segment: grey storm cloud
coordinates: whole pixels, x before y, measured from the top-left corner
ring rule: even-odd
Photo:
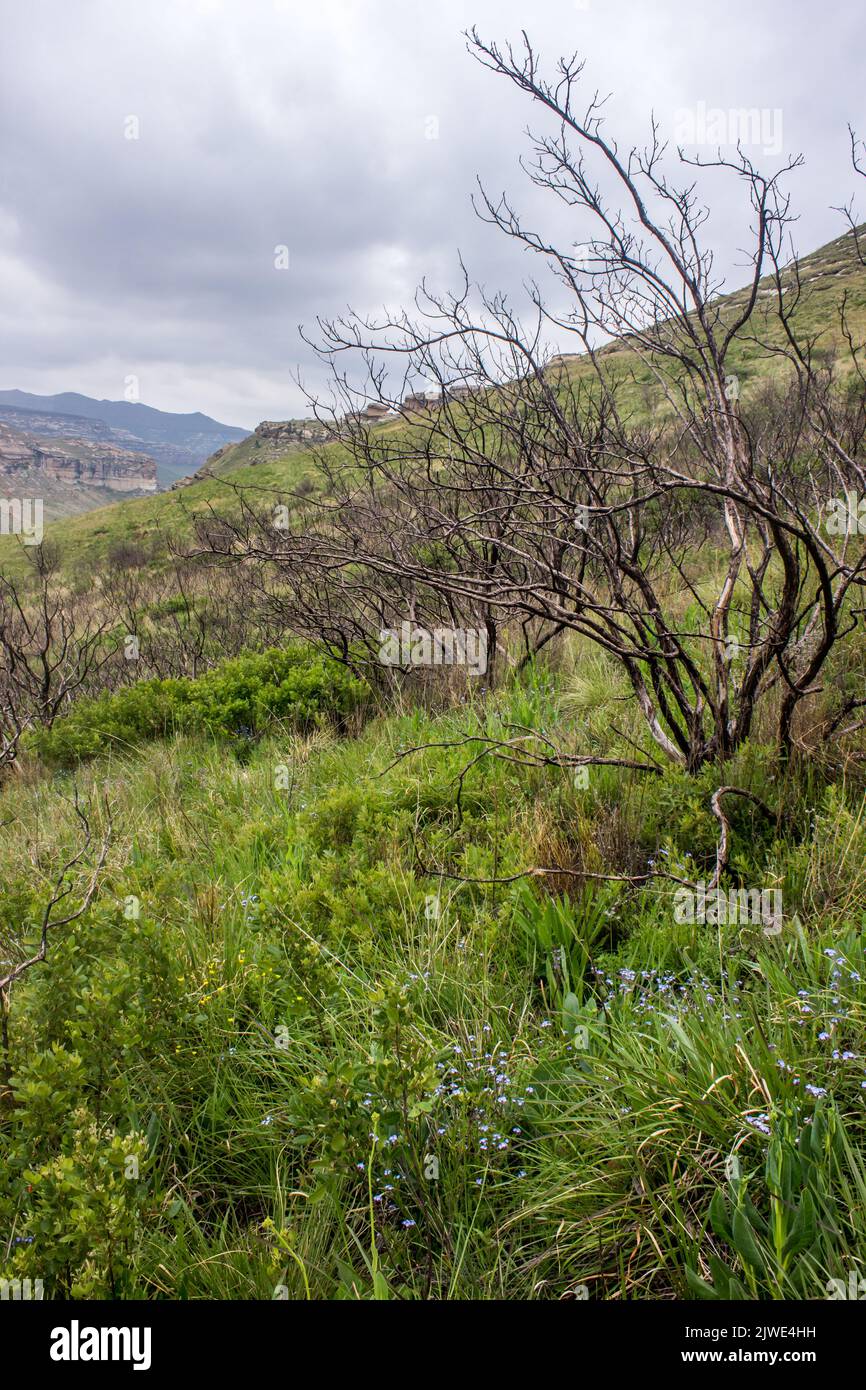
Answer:
[[[858,192],[848,159],[846,122],[866,128],[862,102],[863,9],[859,0],[817,7],[802,0],[732,0],[723,6],[686,0],[474,0],[418,4],[411,0],[151,0],[140,4],[103,0],[0,0],[0,387],[121,397],[126,376],[136,374],[144,401],[165,409],[204,411],[245,426],[303,411],[293,371],[317,388],[323,370],[296,330],[322,316],[408,303],[422,276],[441,289],[457,283],[458,249],[475,279],[520,298],[527,275],[544,276],[533,258],[475,217],[469,200],[478,174],[493,194],[506,190],[528,222],[566,245],[587,235],[589,227],[529,184],[516,162],[527,147],[525,128],[544,125],[519,92],[468,56],[462,31],[475,24],[486,38],[518,40],[524,27],[549,61],[576,50],[586,61],[586,91],[608,93],[607,126],[624,144],[645,142],[651,111],[671,139],[681,110],[761,108],[781,113],[783,150],[807,157],[789,183],[797,212],[796,250],[807,251],[844,230],[834,207]],[[711,179],[705,193],[714,210],[709,232],[730,289],[740,281],[748,209],[714,201]],[[275,269],[275,247],[288,247],[289,270]]]

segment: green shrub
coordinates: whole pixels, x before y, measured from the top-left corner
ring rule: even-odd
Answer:
[[[50,729],[39,730],[30,737],[29,744],[44,761],[54,767],[70,767],[110,749],[121,751],[173,732],[203,730],[218,737],[257,736],[277,721],[302,729],[335,719],[339,724],[360,704],[365,688],[345,667],[297,642],[285,648],[240,656],[224,663],[196,679],[152,679],[98,698],[80,701]]]

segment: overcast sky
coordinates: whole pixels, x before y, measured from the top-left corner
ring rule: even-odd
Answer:
[[[682,109],[754,107],[781,113],[783,151],[804,153],[807,165],[792,176],[797,250],[805,253],[845,230],[833,207],[858,192],[861,218],[866,216],[866,182],[857,190],[848,159],[846,121],[866,132],[863,72],[866,11],[861,0],[539,0],[149,0],[0,0],[0,387],[122,398],[127,377],[138,377],[142,401],[169,411],[200,410],[242,427],[305,412],[293,369],[316,388],[320,370],[296,330],[351,305],[362,312],[409,301],[421,276],[443,288],[455,283],[458,248],[478,281],[519,294],[524,278],[542,267],[473,215],[470,200],[476,174],[496,193],[506,188],[533,225],[568,242],[585,237],[588,228],[531,187],[517,165],[526,126],[542,124],[518,92],[468,56],[462,31],[474,23],[486,37],[517,40],[523,26],[548,59],[577,49],[586,60],[586,87],[611,93],[606,128],[624,143],[644,139],[651,110],[671,137]],[[734,288],[747,234],[743,209],[726,198],[714,210],[711,237]],[[288,270],[275,267],[275,246],[288,246]],[[774,168],[780,156],[751,149],[758,162]]]

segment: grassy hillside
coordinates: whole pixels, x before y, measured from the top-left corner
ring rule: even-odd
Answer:
[[[45,1277],[51,1292],[97,1297],[519,1298],[824,1297],[827,1280],[861,1267],[866,1186],[862,1144],[866,999],[866,824],[862,794],[849,787],[779,781],[754,747],[730,775],[774,802],[775,824],[744,804],[732,823],[738,875],[785,891],[786,931],[675,923],[669,887],[577,889],[572,873],[597,871],[624,846],[633,867],[663,854],[675,870],[707,874],[716,836],[707,801],[714,782],[672,773],[651,784],[598,768],[584,790],[553,768],[527,772],[488,758],[477,765],[455,807],[456,780],[469,756],[441,744],[500,722],[559,727],[585,721],[586,684],[575,654],[556,675],[513,685],[485,707],[376,717],[353,739],[275,729],[260,741],[190,734],[98,760],[77,775],[82,797],[110,794],[116,828],[105,881],[87,918],[56,935],[50,959],[13,996],[10,1045],[19,1105],[0,1136],[5,1152],[0,1208],[10,1239],[2,1272]],[[38,914],[61,853],[76,841],[67,774],[51,785],[24,782],[3,796],[2,922],[7,934]],[[537,885],[527,871],[553,862],[561,871]],[[603,746],[606,716],[596,708],[588,729]],[[415,757],[398,756],[420,742],[438,745]]]
[[[43,498],[44,515],[49,525],[55,522],[63,523],[71,518],[81,516],[97,508],[102,512],[118,505],[118,492],[110,487],[85,484],[74,484],[61,480],[46,477],[43,471],[36,469],[19,469],[13,474],[3,475],[1,496],[5,497],[11,495],[24,498]],[[0,550],[9,551],[16,542],[5,536],[0,538]],[[123,496],[123,504],[152,498],[155,494],[143,494],[139,498]]]
[[[230,486],[217,477],[207,478],[178,490],[130,500],[92,510],[80,516],[44,527],[46,540],[59,546],[67,572],[98,570],[115,546],[126,545],[145,547],[165,536],[188,534],[192,516],[210,506],[217,508],[230,501],[232,487],[258,488],[267,493],[296,487],[311,471],[312,459],[306,454],[294,453],[281,460],[255,467],[239,467],[230,473]],[[15,537],[0,535],[0,568],[11,575],[22,574],[27,562]]]
[[[838,310],[844,301],[847,326],[856,345],[866,342],[866,268],[860,264],[853,234],[849,232],[797,261],[782,276],[785,295],[795,294],[795,269],[799,272],[800,294],[792,324],[802,339],[815,339],[814,357],[817,364],[825,363],[841,348],[844,369],[847,347]],[[737,376],[745,400],[761,384],[780,377],[789,369],[784,359],[767,350],[785,346],[784,333],[778,317],[776,284],[767,276],[760,282],[758,306],[744,338],[733,342],[728,364],[729,371]],[[601,349],[606,367],[616,379],[626,384],[624,399],[638,417],[648,410],[664,408],[663,397],[651,372],[628,347],[618,343]],[[718,305],[724,321],[734,320],[747,302],[749,289],[741,289],[719,297]],[[561,359],[569,377],[577,379],[590,373],[589,364],[573,356]],[[862,239],[866,224],[858,230]]]

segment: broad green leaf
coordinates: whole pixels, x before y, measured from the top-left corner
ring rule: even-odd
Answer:
[[[701,1278],[697,1273],[687,1266],[685,1271],[688,1286],[697,1298],[708,1300],[718,1300],[720,1296],[711,1284]]]
[[[742,1208],[738,1208],[734,1213],[732,1227],[732,1239],[734,1247],[745,1263],[755,1269],[762,1269],[764,1265],[764,1260],[747,1216]]]

